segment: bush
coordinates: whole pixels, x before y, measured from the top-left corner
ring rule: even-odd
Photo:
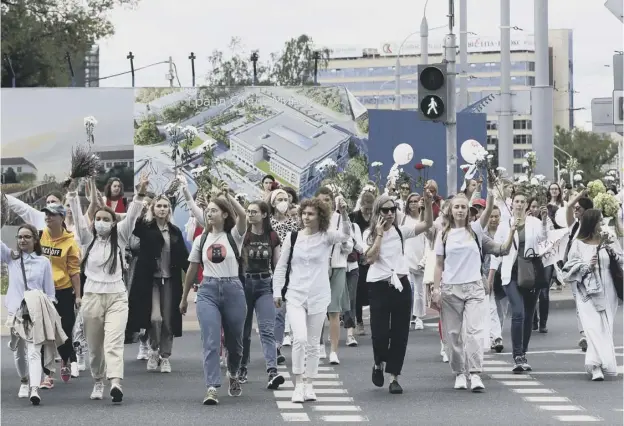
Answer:
[[[143,121],[137,130],[135,130],[134,137],[134,145],[149,145],[159,143],[165,140],[165,136],[160,133],[157,126],[156,122],[152,118],[147,120]]]
[[[162,111],[162,116],[164,121],[174,123],[187,120],[197,114],[198,110],[194,103],[188,101],[184,101],[172,106],[167,108]]]

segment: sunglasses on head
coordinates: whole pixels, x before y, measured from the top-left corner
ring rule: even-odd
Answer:
[[[384,207],[380,208],[381,213],[386,214],[392,213],[396,213],[397,207],[395,206],[393,207]]]

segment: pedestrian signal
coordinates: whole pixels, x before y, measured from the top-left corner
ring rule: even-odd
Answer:
[[[418,66],[419,87],[418,90],[419,110],[422,117],[427,120],[438,121],[446,121],[447,115],[446,109],[447,99],[447,77],[446,64],[428,64]]]

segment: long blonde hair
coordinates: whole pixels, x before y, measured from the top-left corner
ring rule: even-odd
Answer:
[[[457,227],[455,220],[452,214],[452,209],[456,200],[461,199],[465,200],[468,205],[469,201],[465,194],[460,193],[455,195],[452,199],[448,200],[448,204],[446,216],[447,218],[447,222],[442,233],[442,241],[445,242],[451,229]],[[473,232],[468,217],[467,216],[464,227],[471,235]]]
[[[379,219],[381,207],[388,202],[392,202],[395,208],[397,204],[393,198],[386,194],[383,194],[376,198],[373,204],[371,217],[370,222],[370,232],[366,242],[370,245],[373,244],[377,235],[376,234],[377,223]],[[398,215],[395,214],[393,226],[397,226],[397,220]]]
[[[154,198],[151,202],[147,208],[147,212],[145,213],[144,220],[147,224],[153,221],[155,217],[154,211],[154,207],[159,200],[163,199],[167,201],[169,205],[169,211],[166,218],[166,222],[170,222],[172,214],[171,206],[171,202],[167,196],[163,194]]]

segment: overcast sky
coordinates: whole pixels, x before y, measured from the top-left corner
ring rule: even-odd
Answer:
[[[240,37],[248,50],[259,49],[261,58],[281,49],[285,40],[306,33],[318,43],[326,45],[365,44],[376,48],[384,41],[399,41],[419,28],[425,0],[404,1],[400,0],[319,0],[301,3],[302,7],[296,7],[292,0],[271,0],[260,5],[254,0],[231,0],[222,3],[203,0],[142,0],[137,10],[118,10],[113,13],[112,18],[117,34],[101,43],[101,77],[129,70],[129,63],[126,56],[130,50],[135,56],[135,68],[174,57],[182,85],[191,85],[191,69],[188,57],[192,50],[197,57],[196,64],[197,84],[201,83],[209,67],[207,58],[214,49],[225,50],[232,35]],[[614,50],[623,50],[622,25],[603,5],[605,0],[549,0],[549,28],[573,28],[574,67],[575,107],[588,109],[576,113],[576,124],[584,127],[590,118],[591,98],[612,96],[612,68],[604,66],[611,64]],[[468,30],[482,36],[499,36],[500,0],[468,0]],[[528,35],[533,33],[533,0],[511,0],[511,26],[521,27]],[[167,65],[161,65],[139,71],[136,75],[137,86],[166,86]],[[430,28],[446,24],[448,1],[430,0],[426,11]],[[131,84],[130,74],[101,81],[101,86],[125,87]],[[443,33],[430,33],[430,40],[442,39]]]

